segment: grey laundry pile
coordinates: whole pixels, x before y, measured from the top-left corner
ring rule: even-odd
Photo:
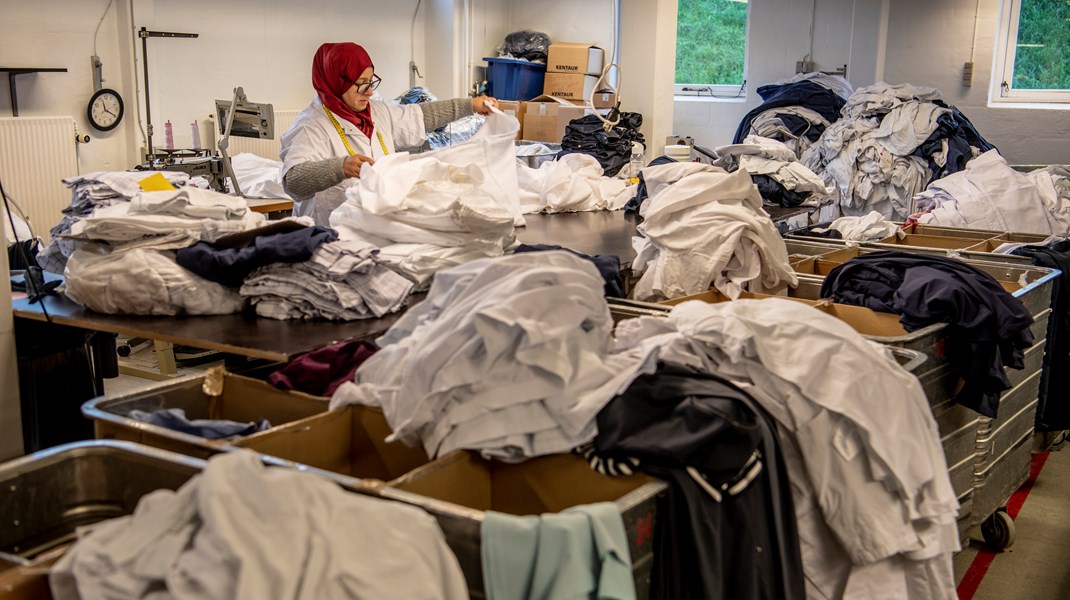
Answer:
[[[74,223],[91,214],[96,208],[109,206],[121,202],[128,202],[140,192],[138,182],[150,175],[144,172],[94,172],[62,180],[71,190],[71,203],[63,210],[64,218],[50,229],[51,242],[37,254],[37,262],[44,270],[59,274],[63,273],[68,257],[74,252],[74,242],[58,237],[70,233]],[[159,171],[173,186],[180,187],[185,185],[190,181],[187,173]]]
[[[380,317],[399,309],[412,291],[415,284],[379,262],[377,249],[369,244],[357,241],[334,241],[320,245],[309,260],[297,263],[275,263],[256,269],[243,283],[239,292],[242,298],[250,300],[258,315],[281,320],[320,318],[347,320]]]
[[[841,210],[845,216],[860,216],[875,210],[890,220],[903,220],[912,212],[911,199],[935,178],[963,169],[967,161],[993,147],[979,136],[962,113],[945,102],[938,90],[906,84],[892,86],[882,82],[855,90],[841,110],[841,119],[829,126],[818,140],[802,155],[801,162],[823,178],[827,184],[835,186]]]

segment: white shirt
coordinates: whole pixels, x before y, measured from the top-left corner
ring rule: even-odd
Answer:
[[[421,145],[426,137],[422,108],[417,104],[399,106],[371,100],[369,104],[375,129],[370,139],[355,125],[335,114],[335,119],[341,127],[355,153],[378,159],[395,152],[395,146],[414,147]],[[283,178],[294,165],[307,162],[348,156],[348,151],[341,137],[325,111],[322,103],[317,96],[296,118],[292,126],[283,134],[280,156],[283,162],[281,174]],[[345,189],[355,182],[357,178],[346,178],[337,185],[317,193],[312,198],[296,198],[296,214],[313,216],[317,225],[327,225],[330,212],[345,201]]]

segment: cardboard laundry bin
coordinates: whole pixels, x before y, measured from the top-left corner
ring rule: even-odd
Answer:
[[[176,490],[204,468],[204,462],[193,458],[125,442],[105,441],[87,441],[55,447],[0,465],[0,488],[5,494],[0,506],[0,600],[39,600],[51,598],[47,571],[65,552],[76,537],[76,528],[132,513],[142,497],[158,489]]]
[[[381,482],[397,478],[430,461],[423,449],[410,447],[400,442],[385,442],[392,431],[381,410],[377,408],[355,405],[293,422],[263,435],[246,437],[235,442],[234,447],[247,448],[270,456],[305,465],[341,476],[333,478],[346,487],[360,491],[375,491]]]
[[[328,399],[288,390],[280,390],[263,381],[224,372],[219,395],[205,393],[204,384],[208,374],[195,375],[164,382],[118,397],[100,397],[85,403],[82,408],[83,414],[94,421],[95,436],[99,439],[112,439],[130,441],[205,459],[233,442],[233,438],[212,440],[139,421],[129,416],[131,411],[138,410],[149,412],[177,408],[183,409],[189,419],[222,419],[240,422],[253,422],[266,418],[273,428],[246,436],[250,439],[271,435],[272,431],[287,424],[328,410]]]
[[[638,597],[647,597],[654,550],[652,537],[657,497],[667,489],[666,484],[641,474],[624,477],[611,477],[594,472],[584,459],[575,455],[563,454],[538,457],[516,464],[487,460],[472,451],[459,451],[436,460],[387,484],[382,491],[383,497],[404,501],[421,507],[436,517],[446,537],[447,542],[458,558],[473,598],[484,598],[481,553],[481,528],[484,512],[490,510],[517,515],[535,515],[558,512],[574,506],[602,502],[614,502],[620,510],[629,544]]]

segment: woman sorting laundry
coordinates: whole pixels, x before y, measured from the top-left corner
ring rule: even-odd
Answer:
[[[318,49],[313,60],[312,81],[317,95],[308,107],[298,114],[293,125],[283,134],[281,144],[282,173],[284,189],[295,201],[295,215],[312,216],[318,225],[329,225],[329,214],[344,202],[347,179],[359,177],[362,165],[394,152],[396,147],[409,148],[418,147],[425,141],[427,132],[474,113],[485,115],[497,104],[495,99],[484,96],[398,106],[370,99],[381,80],[374,70],[372,60],[364,48],[354,43],[326,43]]]

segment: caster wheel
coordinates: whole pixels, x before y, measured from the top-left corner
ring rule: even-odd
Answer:
[[[996,512],[985,520],[981,526],[981,531],[984,542],[990,546],[1000,550],[1007,549],[1013,545],[1015,538],[1015,525],[1012,519],[1006,512],[1001,510]]]

